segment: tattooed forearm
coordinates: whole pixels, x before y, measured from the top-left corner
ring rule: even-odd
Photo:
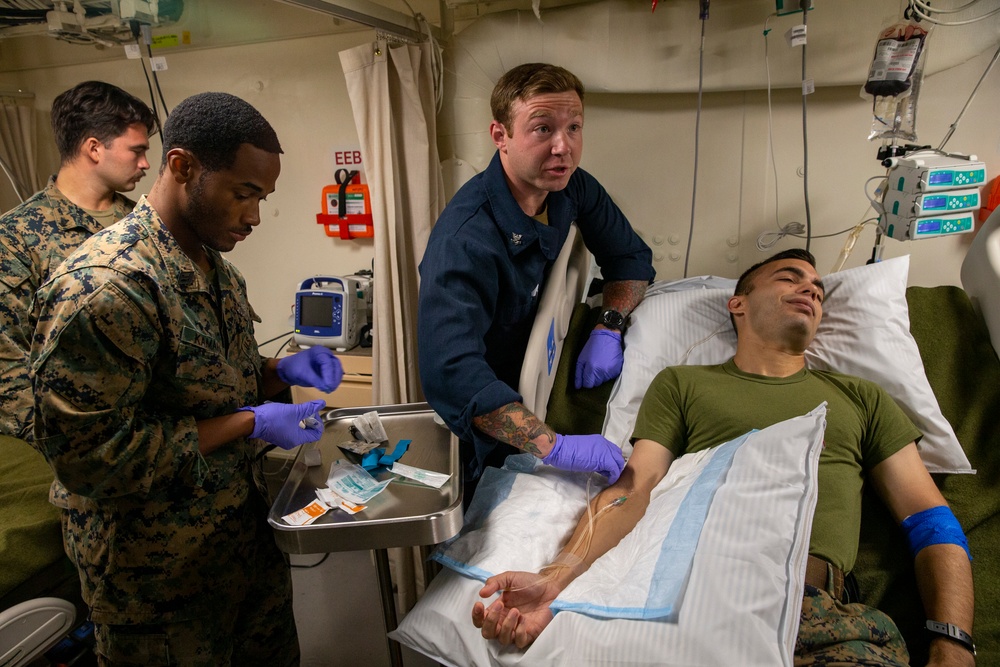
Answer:
[[[473,425],[482,432],[498,440],[540,457],[547,455],[555,443],[555,433],[521,403],[510,403],[487,414],[478,416],[473,419]]]
[[[646,291],[647,285],[646,281],[636,280],[624,280],[622,281],[612,281],[605,284],[602,293],[602,304],[604,309],[612,309],[627,317],[641,301]]]

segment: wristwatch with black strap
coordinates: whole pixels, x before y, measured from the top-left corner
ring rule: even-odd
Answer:
[[[611,309],[607,309],[602,312],[599,321],[599,323],[610,329],[623,332],[626,324],[626,318],[618,311]]]
[[[976,648],[972,636],[967,633],[957,626],[949,623],[944,623],[927,619],[925,626],[926,630],[934,634],[943,636],[962,645],[974,655],[976,655]]]

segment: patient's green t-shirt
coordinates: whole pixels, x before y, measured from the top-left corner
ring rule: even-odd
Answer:
[[[722,365],[671,367],[660,372],[649,386],[638,413],[632,440],[649,439],[668,447],[677,456],[721,444],[754,429],[763,429],[778,422],[807,413],[827,401],[827,425],[819,465],[819,490],[811,537],[809,553],[826,559],[848,572],[853,568],[858,548],[864,473],[922,435],[885,390],[867,380],[828,371],[803,370],[787,378],[775,378],[744,373],[731,360]]]

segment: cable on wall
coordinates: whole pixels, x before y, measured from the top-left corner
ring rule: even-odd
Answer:
[[[141,26],[142,32],[147,49],[146,49],[152,73],[153,80],[163,111],[165,117],[169,115],[169,109],[161,90],[158,78],[157,71],[153,66],[153,57],[151,47],[152,38],[151,31],[151,26],[145,24]]]
[[[768,26],[770,19],[778,15],[773,12],[765,21],[763,33],[764,39],[764,56],[766,79],[766,87],[768,130],[768,158],[771,166],[774,179],[774,192],[775,208],[774,213],[776,226],[780,229],[779,208],[778,173],[777,171],[773,137],[774,137],[773,124],[772,89],[769,62],[769,44],[768,35],[771,30]]]
[[[953,14],[981,4],[982,0],[974,0],[956,8],[941,8],[931,7],[930,3],[922,0],[909,0],[909,11],[920,20],[924,20],[935,25],[946,26],[958,26],[971,24],[984,20],[1000,13],[1000,6],[994,9],[974,18],[956,21],[943,21],[936,18],[932,14]]]
[[[779,214],[780,202],[778,187],[779,178],[776,163],[776,153],[774,149],[772,90],[769,62],[769,43],[768,36],[770,32],[769,21],[779,14],[773,13],[765,21],[763,33],[765,48],[765,66],[767,85],[768,148],[769,160],[774,178],[775,224],[777,231],[764,231],[757,237],[756,246],[758,250],[765,251],[773,247],[778,241],[787,236],[805,239],[806,248],[808,251],[813,236],[811,232],[811,219],[808,192],[808,141],[807,137],[806,72],[805,44],[803,41],[802,78],[802,97],[804,150],[803,154],[804,198],[807,224],[795,220],[781,226]],[[849,229],[833,235],[845,233]]]
[[[705,39],[706,25],[709,13],[709,0],[699,0],[699,17],[701,21],[701,36],[699,56],[699,77],[696,115],[693,178],[691,212],[688,237],[685,255],[683,277],[688,277],[690,256],[694,230],[699,154],[700,121],[702,106]]]
[[[809,252],[812,236],[812,231],[809,195],[808,139],[807,128],[807,98],[811,90],[807,92],[807,45],[804,41],[802,45],[802,118],[803,144],[803,188],[806,223],[805,250]],[[810,0],[801,0],[803,15],[803,28],[807,28],[807,19]]]
[[[149,94],[150,103],[150,107],[156,120],[157,132],[161,140],[161,144],[163,143],[162,122],[156,98],[154,94],[152,84],[145,63],[142,58],[140,49],[138,61],[143,72]],[[138,46],[148,33],[142,30],[140,22],[136,20],[130,20],[129,23],[131,31],[136,40]]]

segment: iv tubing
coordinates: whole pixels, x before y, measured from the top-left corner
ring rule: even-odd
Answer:
[[[840,271],[843,267],[846,261],[850,255],[860,235],[867,223],[863,221],[852,230],[841,251],[837,261],[831,271],[833,273]]]
[[[610,510],[622,506],[627,500],[630,494],[623,494],[613,499],[595,513],[593,508],[596,497],[587,503],[588,526],[579,541],[587,541],[581,556],[571,553],[578,547],[579,542],[569,545],[567,549],[569,553],[565,556],[557,559],[552,563],[541,568],[540,573],[544,573],[541,579],[526,586],[504,589],[500,592],[514,592],[537,586],[543,585],[555,578],[558,569],[572,567],[583,561],[589,552],[594,531],[594,526],[598,518]],[[590,498],[591,479],[588,479],[586,494]]]

